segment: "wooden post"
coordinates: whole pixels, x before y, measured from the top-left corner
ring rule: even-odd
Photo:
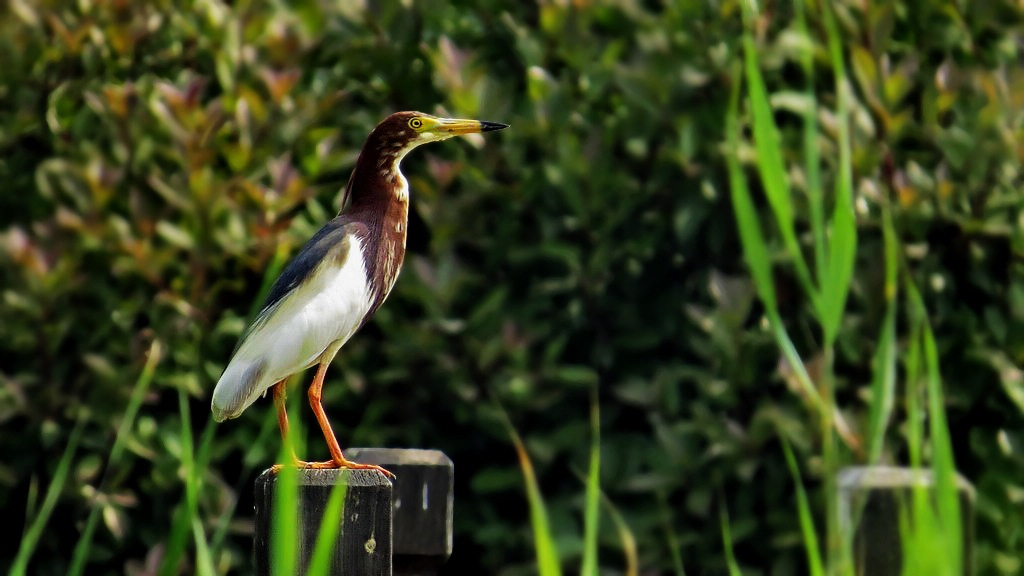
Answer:
[[[392,576],[392,486],[388,479],[378,471],[360,470],[322,470],[298,469],[298,522],[295,548],[299,569],[297,574],[304,574],[308,567],[332,490],[337,483],[347,484],[342,522],[330,559],[329,576]],[[274,519],[274,501],[278,475],[271,470],[266,470],[255,482],[256,531],[254,545],[256,572],[257,576],[285,576],[272,573],[271,551],[277,534]]]
[[[853,558],[858,576],[900,576],[902,567],[902,549],[900,531],[900,513],[911,502],[914,486],[925,487],[934,498],[934,481],[930,470],[877,466],[865,467],[849,467],[841,470],[838,477],[840,505],[840,520],[844,531],[856,530],[853,541]],[[972,559],[973,549],[973,486],[957,473],[957,485],[961,514],[963,546],[963,575],[973,575]]]
[[[369,448],[351,448],[345,451],[353,460],[382,466],[395,474],[393,500],[394,535],[393,544],[393,563],[395,575],[420,576],[435,574],[452,553],[453,497],[453,463],[444,453],[434,450]]]

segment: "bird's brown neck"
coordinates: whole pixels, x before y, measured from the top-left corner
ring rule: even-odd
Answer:
[[[370,155],[365,147],[357,163],[346,189],[344,206],[340,216],[366,224],[366,237],[361,239],[364,267],[370,286],[371,308],[367,318],[377,310],[393,287],[404,259],[408,218],[408,193],[406,181],[399,171],[395,155],[383,150],[374,150]]]

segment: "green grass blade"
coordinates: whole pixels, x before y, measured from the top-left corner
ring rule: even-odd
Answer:
[[[156,572],[161,576],[172,576],[178,573],[190,536],[196,549],[195,566],[198,574],[214,574],[213,558],[216,556],[217,544],[206,535],[198,510],[198,495],[201,491],[203,473],[207,468],[213,436],[213,422],[208,422],[197,452],[192,439],[190,412],[185,391],[179,388],[179,411],[182,423],[181,429],[182,465],[185,475],[185,500],[179,503],[174,513],[164,555]]]
[[[884,244],[885,279],[884,296],[887,303],[886,310],[873,361],[872,400],[870,405],[868,462],[873,464],[879,462],[884,444],[886,430],[893,409],[895,392],[897,348],[896,335],[896,323],[898,304],[898,241],[888,205],[884,205],[882,220]]]
[[[661,520],[665,531],[672,560],[672,564],[675,576],[685,576],[685,571],[682,559],[680,543],[675,531],[670,513],[671,509],[669,505],[664,491],[658,489],[657,495],[659,506],[661,510]]]
[[[910,336],[905,363],[906,376],[907,428],[907,437],[909,457],[912,469],[920,469],[922,460],[923,424],[919,393],[921,358],[921,320],[911,297],[910,316]],[[903,574],[911,574],[923,567],[919,552],[922,548],[922,533],[917,527],[930,525],[931,508],[925,504],[922,490],[914,490],[909,505],[901,505],[900,522],[900,530],[901,540],[904,544]],[[912,285],[908,283],[908,293],[913,291]]]
[[[592,393],[590,421],[591,425],[591,440],[589,458],[589,464],[586,482],[584,521],[584,541],[582,565],[580,575],[585,576],[598,576],[597,539],[599,527],[600,512],[599,507],[600,497],[600,414],[597,387],[595,386]]]
[[[769,321],[773,335],[787,363],[793,371],[798,383],[808,398],[818,411],[823,411],[827,409],[825,403],[806,369],[806,367],[788,334],[777,311],[773,310],[768,312]]]
[[[872,392],[869,417],[868,444],[868,462],[873,464],[879,462],[885,442],[885,435],[894,405],[896,348],[896,313],[897,303],[892,300],[887,308],[877,343],[873,364]]]
[[[746,78],[751,107],[755,148],[757,153],[757,164],[763,187],[787,252],[796,267],[797,275],[816,311],[821,314],[819,293],[813,282],[797,239],[791,196],[786,178],[786,170],[783,158],[781,141],[762,76],[758,64],[756,48],[752,36],[748,33],[743,38]]]
[[[603,491],[600,491],[600,499],[605,508],[608,512],[616,528],[620,541],[622,545],[625,558],[626,566],[625,572],[626,576],[638,576],[639,572],[639,563],[635,537],[628,525],[611,501]],[[683,575],[680,561],[678,573]]]
[[[17,554],[10,568],[9,575],[14,576],[24,576],[29,563],[45,527],[57,504],[60,494],[63,489],[83,431],[85,422],[85,418],[80,418],[69,436],[68,441],[48,486],[42,503],[38,511],[34,516],[20,543]]]
[[[727,143],[729,151],[726,156],[732,202],[745,258],[759,297],[764,305],[774,336],[784,356],[796,375],[798,382],[806,395],[819,411],[828,410],[809,375],[779,316],[773,280],[772,265],[766,249],[766,244],[745,176],[736,156],[739,145],[738,103],[741,80],[738,66],[733,66],[733,88],[726,120]]]
[[[765,247],[764,237],[742,168],[736,154],[740,147],[739,140],[740,131],[738,119],[739,94],[741,82],[738,66],[734,66],[732,77],[733,85],[726,121],[726,129],[728,150],[726,157],[732,202],[745,258],[759,296],[769,313],[777,311],[777,304],[773,281],[771,261]]]
[[[831,60],[836,80],[836,90],[838,97],[836,115],[839,155],[835,202],[832,219],[827,273],[824,278],[822,299],[824,305],[822,319],[826,345],[831,345],[837,337],[851,283],[856,252],[857,239],[852,188],[852,157],[849,126],[849,99],[850,89],[843,59],[841,37],[835,20],[827,1],[822,3]]]
[[[182,422],[181,427],[182,463],[185,480],[185,490],[187,509],[186,516],[190,519],[191,531],[195,548],[195,571],[201,576],[212,576],[215,572],[208,545],[208,540],[199,515],[198,494],[202,478],[198,472],[201,468],[196,464],[189,406],[185,390],[178,388],[179,410]]]
[[[109,457],[107,467],[100,481],[97,491],[101,493],[110,470],[121,463],[125,443],[133,426],[139,409],[152,381],[155,370],[162,353],[162,347],[159,340],[154,340],[150,345],[146,362],[133,388],[124,414],[119,425]],[[89,559],[88,555],[97,523],[99,519],[100,507],[94,503],[91,507],[85,526],[73,552],[71,564],[67,576],[81,576]]]
[[[923,460],[923,416],[920,401],[919,383],[920,379],[921,355],[920,351],[921,345],[920,324],[912,318],[909,341],[904,365],[906,374],[906,401],[907,423],[907,443],[910,466],[915,469],[921,467]]]
[[[193,516],[192,523],[192,533],[196,548],[195,563],[196,574],[203,576],[212,576],[216,574],[212,557],[206,539],[206,534],[201,519],[197,516]]]
[[[551,532],[545,505],[538,486],[533,468],[521,439],[515,434],[513,439],[526,485],[530,509],[531,523],[534,533],[539,573],[543,576],[557,576],[561,574],[557,552],[554,546],[554,540]]]
[[[561,576],[561,569],[548,518],[546,507],[538,485],[533,467],[521,438],[501,406],[497,405],[501,417],[515,448],[523,475],[530,512],[531,525],[533,530],[538,566],[539,576]]]
[[[824,576],[824,569],[819,545],[808,499],[802,481],[795,457],[788,442],[783,438],[782,443],[788,467],[796,485],[796,491],[800,524],[808,559],[808,565],[811,576]]]
[[[818,142],[817,102],[814,89],[814,76],[813,43],[807,27],[804,0],[796,0],[794,4],[798,31],[805,40],[805,48],[801,53],[800,63],[805,77],[805,96],[809,104],[802,114],[804,166],[814,250],[814,258],[818,287],[823,286],[827,267],[826,253],[827,241],[825,233],[825,214],[820,172],[820,162]]]
[[[330,561],[339,533],[343,530],[344,516],[344,510],[348,486],[346,482],[337,482],[332,488],[323,517],[306,576],[329,576],[327,571],[330,566]]]
[[[719,512],[724,551],[730,576],[741,576],[742,573],[734,557],[733,544],[731,534],[729,517],[724,503],[720,505]]]
[[[295,574],[297,565],[296,549],[298,540],[298,495],[299,487],[298,480],[299,470],[291,466],[283,466],[278,473],[274,487],[272,518],[274,525],[274,538],[271,544],[271,563],[275,574]]]
[[[166,546],[166,551],[157,572],[158,576],[175,576],[179,571],[181,559],[184,555],[187,541],[191,533],[191,527],[187,501],[179,503],[173,514],[170,531]]]
[[[274,574],[295,574],[298,560],[296,550],[298,541],[299,477],[300,471],[293,466],[287,465],[280,468],[275,481],[271,515],[274,533],[274,538],[270,545],[270,561]],[[278,462],[289,462],[303,436],[301,425],[293,411],[289,410],[290,427],[287,438],[282,442]]]
[[[933,470],[937,495],[938,528],[942,531],[944,555],[947,574],[958,574],[963,563],[961,512],[956,483],[956,470],[948,427],[945,416],[944,396],[942,388],[937,347],[930,324],[925,317],[922,333],[928,394],[929,430],[932,447]]]
[[[931,499],[924,489],[915,490],[913,496],[913,511],[906,539],[908,543],[904,570],[916,570],[920,573],[955,575],[960,573],[963,562],[961,511],[956,483],[956,471],[946,418],[937,347],[923,300],[910,275],[906,273],[906,288],[914,338],[910,352],[913,359],[914,371],[908,370],[908,380],[911,375],[916,379],[907,383],[914,385],[923,361],[923,377],[927,399],[925,407],[929,421],[928,431],[931,444],[932,470],[935,486],[935,497]],[[914,421],[909,427],[911,460],[917,468],[922,461],[923,443],[923,432],[919,414],[913,414]],[[912,409],[919,413],[915,391],[908,394],[908,412]]]

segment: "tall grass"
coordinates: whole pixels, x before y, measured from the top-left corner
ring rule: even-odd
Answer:
[[[822,431],[822,454],[825,471],[836,471],[840,466],[837,450],[834,389],[834,349],[850,283],[856,248],[856,229],[854,225],[846,92],[848,88],[834,23],[827,26],[838,99],[836,114],[839,144],[838,174],[831,218],[826,220],[823,188],[820,184],[816,134],[806,127],[815,125],[809,117],[817,113],[817,103],[810,83],[805,93],[809,101],[804,117],[804,141],[806,169],[819,187],[806,189],[814,235],[814,251],[817,268],[816,280],[811,279],[802,249],[795,239],[797,235],[792,193],[789,186],[779,133],[759,65],[756,47],[751,30],[755,16],[752,5],[744,3],[744,15],[748,30],[743,37],[743,79],[746,85],[759,176],[773,213],[775,227],[782,237],[785,256],[794,264],[821,330],[823,369],[819,383],[812,382],[782,320],[774,291],[774,265],[746,177],[735,152],[740,148],[739,95],[742,82],[738,70],[734,74],[733,90],[726,125],[728,145],[732,152],[727,158],[731,193],[743,251],[773,334],[781,350],[816,409]],[[844,547],[840,541],[838,508],[835,498],[825,497],[827,565],[834,568],[843,565]],[[825,494],[836,494],[835,476],[827,472],[823,478]],[[831,23],[831,13],[824,8],[824,19]],[[811,74],[811,68],[805,61],[805,71]]]
[[[26,517],[32,519],[21,540],[17,554],[9,570],[10,576],[24,576],[31,558],[43,533],[46,525],[56,506],[60,494],[64,487],[70,467],[75,455],[85,422],[85,418],[80,418],[73,429],[47,489],[44,499],[34,517],[31,510],[35,498],[30,495]]]
[[[582,475],[585,491],[583,518],[584,528],[584,543],[580,569],[581,576],[597,576],[599,571],[597,539],[600,522],[600,503],[604,505],[616,529],[624,554],[626,576],[635,576],[639,574],[639,565],[635,538],[624,519],[600,488],[600,426],[598,393],[596,387],[592,392],[590,417],[591,439],[589,447],[588,470]],[[533,534],[539,576],[560,576],[563,570],[548,517],[546,505],[538,484],[533,466],[522,439],[499,404],[498,411],[515,448],[523,475],[530,514],[530,522]],[[682,573],[681,563],[678,572]]]
[[[118,428],[105,471],[97,489],[97,496],[102,495],[109,472],[122,464],[125,443],[131,435],[139,409],[152,381],[156,367],[160,360],[162,352],[162,346],[159,340],[153,340],[150,345],[145,364],[133,387],[126,409]],[[84,573],[101,510],[99,497],[91,508],[82,534],[74,549],[68,576],[79,576]]]
[[[926,311],[900,253],[898,234],[888,204],[882,206],[885,311],[876,343],[866,441],[853,434],[836,405],[834,358],[853,278],[858,242],[854,208],[850,115],[852,89],[846,71],[840,33],[828,2],[813,5],[827,35],[828,59],[835,79],[836,157],[833,190],[826,192],[819,153],[818,103],[814,90],[814,65],[804,0],[795,0],[796,31],[806,39],[800,61],[805,76],[802,141],[806,204],[811,231],[810,262],[799,239],[795,214],[798,200],[789,182],[787,164],[751,30],[756,16],[754,4],[742,3],[748,32],[744,34],[742,60],[736,62],[726,124],[728,174],[734,211],[744,255],[771,332],[820,424],[824,521],[820,534],[795,456],[786,439],[782,438],[783,451],[796,488],[797,511],[811,576],[854,574],[850,532],[842,532],[837,487],[838,471],[856,456],[877,464],[882,457],[894,407],[900,351],[896,331],[901,293],[908,296],[913,338],[907,343],[909,362],[905,366],[911,466],[922,466],[925,435],[920,414],[928,415],[933,470],[937,484],[936,507],[920,488],[904,515],[904,574],[956,574],[962,566],[960,520],[949,437],[945,421],[937,354]],[[817,380],[813,380],[780,315],[774,284],[776,243],[785,261],[794,269],[818,325],[823,365]],[[543,500],[523,442],[504,417],[523,470],[540,575],[557,576],[561,570]],[[599,475],[598,428],[594,418],[590,468],[586,480],[585,532],[582,574],[594,574],[596,558],[591,538],[597,522],[591,498]],[[751,131],[758,179],[771,215],[769,233],[764,228],[738,152],[745,145],[741,121],[745,118]],[[728,511],[720,506],[720,521],[726,565],[731,576],[742,572],[734,556]],[[677,574],[684,573],[678,554],[674,556]]]
[[[826,32],[829,59],[835,79],[837,156],[834,191],[827,198],[821,175],[817,121],[819,107],[813,88],[814,69],[804,0],[795,0],[796,31],[806,39],[800,63],[807,78],[803,114],[803,165],[812,242],[814,274],[810,270],[798,238],[794,216],[795,198],[787,179],[787,167],[769,96],[760,69],[752,29],[756,14],[753,3],[743,3],[747,32],[743,39],[743,62],[736,65],[727,121],[728,169],[733,204],[744,255],[775,340],[815,410],[821,426],[825,520],[825,545],[822,551],[794,454],[783,438],[784,454],[797,487],[798,511],[811,574],[853,574],[848,534],[841,533],[835,475],[852,454],[861,453],[860,441],[848,433],[835,404],[835,347],[853,277],[858,238],[854,214],[850,124],[851,88],[847,76],[840,34],[829,3],[821,1],[816,10]],[[911,467],[923,465],[924,435],[921,415],[927,415],[937,496],[934,507],[922,489],[917,489],[904,518],[905,574],[955,574],[962,567],[960,518],[953,460],[945,419],[937,354],[927,314],[905,262],[901,261],[897,233],[888,204],[882,203],[886,309],[877,340],[867,434],[867,461],[874,464],[881,459],[894,405],[899,350],[896,335],[901,280],[909,301],[912,336],[908,345],[906,379]],[[772,245],[765,233],[737,151],[743,147],[741,90],[744,86],[758,174],[785,259],[793,266],[820,328],[823,369],[817,382],[813,382],[781,319],[774,291]],[[727,522],[723,508],[723,535],[731,572],[735,573]],[[851,450],[842,453],[836,436],[841,437]],[[828,199],[833,207],[830,215],[825,212]]]

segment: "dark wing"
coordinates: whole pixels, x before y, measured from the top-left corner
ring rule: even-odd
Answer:
[[[366,235],[365,225],[350,221],[342,215],[330,221],[314,234],[286,266],[269,291],[261,312],[274,307],[290,292],[306,281],[325,258],[330,257],[343,260],[349,254],[338,252],[337,247],[348,244],[344,241],[346,236],[354,234],[362,238]]]
[[[235,348],[235,353],[251,332],[266,321],[273,313],[286,296],[307,281],[325,258],[333,258],[342,262],[348,255],[349,244],[346,240],[347,235],[355,235],[360,238],[366,238],[367,230],[364,224],[352,221],[343,215],[334,218],[317,231],[288,263],[272,286],[257,316],[243,334]]]
[[[327,224],[315,234],[287,265],[273,286],[263,308],[244,333],[214,390],[211,408],[217,420],[236,417],[261,394],[276,382],[311,365],[329,345],[340,337],[347,339],[358,326],[366,312],[365,287],[353,285],[351,280],[365,278],[362,256],[357,250],[352,250],[352,235],[365,236],[365,226],[340,217]]]

